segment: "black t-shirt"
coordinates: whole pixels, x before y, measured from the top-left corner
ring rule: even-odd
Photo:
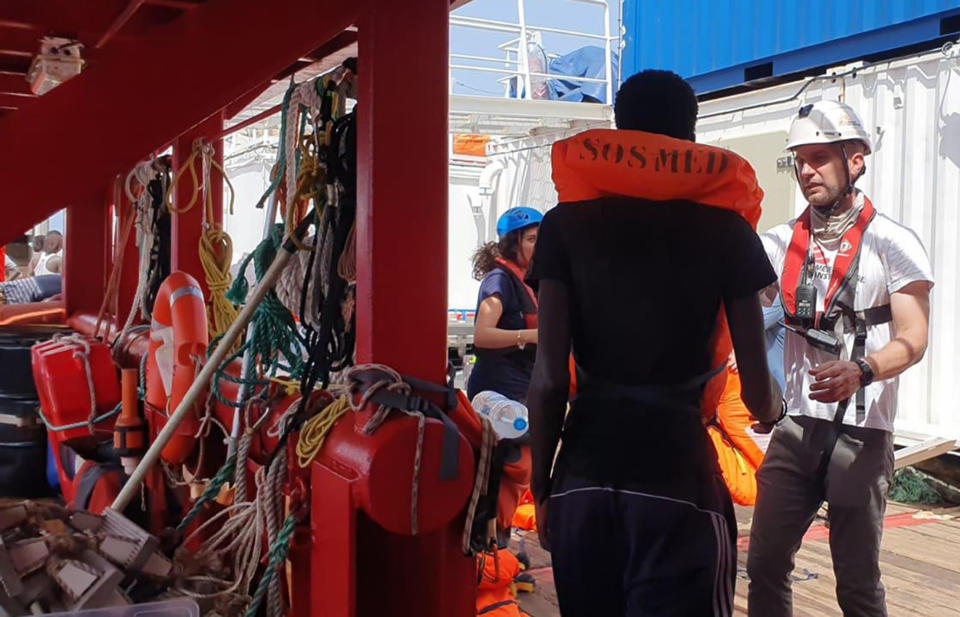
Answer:
[[[535,358],[535,346],[530,345],[521,350],[516,347],[495,350],[475,348],[476,362],[468,380],[467,395],[472,399],[479,391],[492,390],[514,400],[525,401]],[[503,310],[496,327],[505,330],[519,330],[527,328],[523,312],[523,301],[519,294],[523,292],[520,281],[505,270],[498,267],[489,272],[482,281],[478,295],[477,310],[482,302],[490,296],[499,296]]]
[[[586,375],[619,385],[678,385],[711,370],[709,342],[721,301],[755,293],[776,280],[756,232],[735,212],[684,201],[659,202],[630,198],[611,197],[589,201],[561,204],[547,213],[540,227],[536,252],[527,278],[532,284],[548,278],[564,282],[570,291],[571,331],[575,360]],[[627,399],[598,403],[594,398],[575,401],[564,430],[562,459],[578,474],[625,480],[648,480],[668,467],[711,460],[712,451],[699,419],[692,414],[652,408]]]

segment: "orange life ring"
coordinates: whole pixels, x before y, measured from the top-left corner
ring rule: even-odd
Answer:
[[[149,412],[151,434],[155,435],[162,429],[171,413],[175,410],[192,384],[205,357],[208,341],[207,319],[203,293],[197,280],[185,272],[177,271],[170,274],[160,286],[155,300],[146,368],[146,406]],[[161,456],[165,461],[175,464],[183,463],[194,451],[199,421],[198,413],[203,403],[198,402],[193,414],[188,414],[177,430],[174,436],[162,451]]]

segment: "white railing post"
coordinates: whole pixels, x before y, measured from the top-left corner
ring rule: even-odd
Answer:
[[[518,49],[521,65],[520,67],[523,75],[523,80],[524,94],[522,98],[528,99],[532,99],[532,92],[530,74],[529,57],[527,45],[527,33],[524,4],[523,0],[517,0],[518,13],[519,17],[520,39]]]
[[[613,83],[612,70],[611,47],[610,25],[609,20],[609,4],[604,4],[604,25],[605,43],[604,47],[605,51],[605,76],[607,80],[606,87],[606,98],[605,102],[608,106],[613,104]]]

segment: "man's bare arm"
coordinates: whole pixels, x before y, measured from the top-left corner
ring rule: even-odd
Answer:
[[[741,398],[753,416],[763,423],[775,422],[782,408],[780,389],[770,374],[767,362],[763,326],[763,315],[758,294],[751,294],[740,298],[725,300],[725,308],[741,382]]]
[[[569,388],[570,318],[568,289],[564,283],[550,279],[540,281],[538,327],[540,333],[536,359],[527,400],[530,418],[532,466],[531,492],[539,504],[549,496],[550,473],[561,432],[565,414]]]

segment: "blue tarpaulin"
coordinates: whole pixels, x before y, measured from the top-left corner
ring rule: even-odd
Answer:
[[[597,46],[586,46],[554,59],[549,63],[549,73],[598,79],[605,79],[604,48]],[[549,98],[553,100],[596,102],[606,103],[606,84],[594,82],[582,82],[557,78],[548,80]],[[614,77],[613,86],[614,94],[617,89],[618,60],[615,54],[611,53],[611,72]]]
[[[549,61],[548,74],[599,79],[605,79],[604,48],[597,46],[585,46]],[[606,87],[604,83],[575,81],[571,79],[551,78],[546,83],[546,99],[576,102],[595,102],[606,103]],[[617,55],[611,52],[611,72],[613,76],[613,92],[617,91],[618,60]],[[511,97],[515,97],[518,86],[522,92],[523,87],[519,78],[514,78],[511,82]],[[535,64],[531,56],[531,67]],[[535,47],[544,55],[541,48]],[[531,72],[538,72],[532,67]]]

